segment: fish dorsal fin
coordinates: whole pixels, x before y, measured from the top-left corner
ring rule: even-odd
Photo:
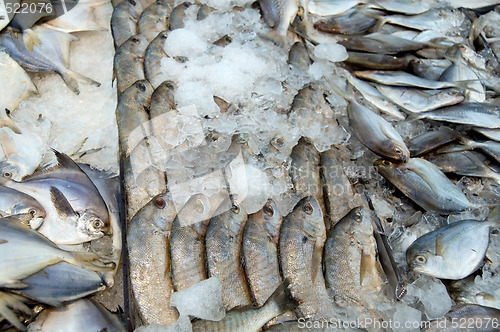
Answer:
[[[436,235],[435,246],[435,255],[442,257],[443,252],[444,240],[442,234],[438,234]]]
[[[61,191],[55,187],[51,186],[50,189],[51,200],[58,213],[61,218],[65,219],[65,218],[73,215],[77,215],[77,214],[73,209],[67,199]]]
[[[70,157],[63,153],[58,152],[54,149],[52,149],[56,157],[58,164],[39,170],[35,171],[33,174],[24,176],[21,181],[24,181],[51,178],[54,177],[59,179],[61,174],[60,171],[63,170],[69,170],[77,172],[83,172],[79,167]]]

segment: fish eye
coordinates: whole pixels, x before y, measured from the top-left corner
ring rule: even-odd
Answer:
[[[394,151],[395,153],[399,155],[403,154],[402,153],[402,150],[400,148],[396,147],[395,146]]]
[[[139,38],[135,37],[134,35],[131,40],[133,41],[131,42],[138,43],[140,42]]]
[[[174,84],[170,82],[169,81],[166,85],[166,87],[170,90],[174,90],[175,88]]]
[[[165,200],[164,199],[160,197],[161,198],[157,198],[154,202],[154,204],[157,208],[161,209],[165,208],[166,204]]]
[[[359,223],[360,222],[362,221],[362,215],[360,211],[357,211],[354,215],[354,220]]]
[[[35,216],[37,212],[37,210],[33,208],[32,208],[30,209],[29,209],[28,213],[32,215],[33,216]]]
[[[234,202],[232,205],[230,210],[234,213],[236,213],[236,214],[240,212],[240,207],[237,202]]]
[[[168,36],[168,34],[167,33],[163,33],[161,36],[162,39],[166,39]]]
[[[307,203],[302,206],[302,209],[306,214],[311,215],[313,211],[313,208],[311,204],[309,203]]]
[[[263,209],[264,213],[270,216],[272,216],[274,214],[274,210],[270,203],[268,202],[264,205]]]
[[[12,172],[8,171],[4,171],[3,173],[3,177],[7,178],[11,178],[12,176]]]
[[[393,164],[389,161],[385,160],[381,162],[383,163],[382,164],[386,166],[390,166]]]
[[[422,255],[419,255],[415,257],[415,261],[420,264],[422,264],[426,263],[426,257]]]
[[[138,86],[138,88],[141,92],[145,92],[146,90],[146,88],[144,84],[142,83],[138,83],[137,88]]]
[[[92,223],[93,228],[95,229],[99,229],[103,227],[104,227],[104,223],[99,219],[95,219]]]

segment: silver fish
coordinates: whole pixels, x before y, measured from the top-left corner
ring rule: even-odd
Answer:
[[[389,161],[383,160],[378,160],[374,163],[379,173],[382,175],[401,191],[406,196],[425,209],[435,211],[441,214],[448,214],[454,212],[461,211],[474,206],[467,199],[463,193],[433,164],[422,159],[416,158],[410,158],[407,164],[394,164]]]
[[[151,84],[155,90],[163,81],[161,77],[162,73],[160,69],[161,67],[161,59],[168,57],[164,49],[165,43],[167,39],[168,35],[168,31],[163,31],[158,33],[156,37],[151,41],[146,49],[144,59],[144,74],[146,78]]]
[[[174,0],[157,0],[149,6],[143,10],[139,19],[137,23],[137,33],[143,35],[149,44],[161,31],[166,30],[169,24],[169,17],[171,13],[174,6]]]
[[[114,39],[115,47],[119,48],[124,42],[137,33],[137,22],[139,18],[142,11],[142,7],[140,3],[135,1],[124,1],[119,4],[115,6],[111,17],[111,25],[110,23],[112,34]]]
[[[482,103],[459,103],[461,104],[441,108],[436,110],[419,114],[416,118],[421,119],[428,119],[432,120],[463,124],[485,128],[500,128],[500,108],[494,104]]]
[[[113,62],[114,73],[117,80],[117,86],[118,94],[120,94],[139,80],[144,80],[144,58],[146,49],[148,44],[145,38],[140,35],[134,35],[125,41],[116,51]]]
[[[489,138],[498,142],[500,142],[500,129],[496,128],[486,128],[474,127],[473,130],[474,130]]]
[[[32,197],[19,191],[2,186],[0,186],[0,216],[5,217],[9,215],[24,214],[31,214],[34,220],[38,219],[37,223],[41,223],[46,214],[46,213],[42,206]]]
[[[464,278],[471,274],[482,265],[484,256],[488,247],[490,227],[498,227],[499,223],[497,207],[490,215],[486,221],[468,220],[457,221],[439,228],[420,237],[407,248],[406,255],[407,265],[413,270],[420,273],[443,279],[449,279],[456,280]]]
[[[466,137],[462,136],[458,140],[459,145],[455,145],[441,148],[436,152],[441,153],[452,152],[468,150],[479,150],[483,153],[487,155],[496,161],[500,163],[500,143],[495,141],[475,141]]]
[[[408,142],[408,146],[412,157],[419,156],[425,154],[446,144],[457,140],[460,136],[457,132],[453,130],[448,127],[442,127],[438,129],[433,131],[429,131],[422,134],[413,138]]]
[[[178,319],[178,311],[169,304],[173,287],[170,275],[170,260],[169,247],[171,226],[175,217],[176,211],[169,193],[156,196],[141,209],[131,220],[127,235],[127,240],[129,256],[130,280],[134,298],[137,304],[137,308],[143,320],[148,324],[171,325]]]
[[[297,14],[299,10],[297,0],[259,0],[259,4],[261,8],[265,20],[269,26],[273,27],[273,30],[268,33],[265,37],[273,41],[278,44],[284,44],[287,32],[290,24]]]

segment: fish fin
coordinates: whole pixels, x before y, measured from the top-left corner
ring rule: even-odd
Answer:
[[[296,307],[298,304],[292,297],[288,288],[289,286],[289,282],[287,279],[279,285],[273,293],[268,299],[265,303],[264,306],[273,304],[277,306],[278,315]]]
[[[46,178],[48,174],[51,177],[57,177],[57,173],[62,169],[70,169],[79,172],[83,172],[79,167],[70,157],[63,153],[58,152],[54,149],[52,150],[56,156],[57,164],[52,166],[41,169],[36,171],[32,174],[24,176],[22,179],[22,181],[32,180]]]
[[[369,280],[371,272],[370,272],[374,267],[375,269],[375,263],[372,256],[369,254],[365,253],[363,249],[361,249],[360,270],[360,286],[363,286],[365,280]]]
[[[18,134],[22,134],[20,130],[9,115],[10,114],[10,110],[6,109],[4,110],[0,110],[0,128],[6,127],[11,129],[14,133]]]
[[[67,199],[61,191],[55,187],[51,186],[50,189],[51,200],[59,215],[62,219],[65,219],[70,216],[77,216],[77,214],[72,207]]]
[[[443,236],[442,234],[438,234],[436,235],[435,246],[435,255],[442,257],[443,255],[443,247],[444,245],[443,240],[444,242]]]
[[[81,171],[80,167],[67,155],[63,153],[61,153],[54,149],[52,149],[56,157],[58,164],[59,168],[72,169],[77,171]],[[85,139],[82,144],[82,145],[85,143],[86,139]]]
[[[79,95],[80,91],[78,85],[79,82],[99,87],[101,86],[101,83],[100,83],[89,78],[83,75],[77,73],[68,69],[65,72],[59,73],[62,78],[68,87],[77,95]]]
[[[22,331],[26,331],[26,327],[21,323],[16,315],[13,310],[19,311],[25,314],[30,315],[32,314],[31,310],[21,301],[16,297],[12,295],[6,293],[0,292],[0,316],[2,316],[13,325],[17,328]]]
[[[29,52],[32,52],[34,46],[40,47],[41,42],[40,40],[34,31],[30,29],[25,29],[27,30],[23,30],[22,37],[24,44],[26,48]]]

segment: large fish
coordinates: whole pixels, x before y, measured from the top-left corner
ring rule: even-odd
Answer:
[[[470,220],[461,220],[444,226],[422,236],[412,243],[406,252],[406,258],[408,266],[414,271],[439,278],[456,280],[461,279],[466,277],[478,269],[482,264],[489,242],[489,236],[490,228],[498,226],[500,222],[498,215],[499,207],[495,207],[486,221]]]
[[[146,324],[169,325],[174,323],[178,317],[177,309],[170,307],[170,298],[173,288],[170,272],[170,262],[169,247],[171,226],[176,214],[174,204],[169,193],[156,196],[137,213],[131,220],[127,235],[127,240],[129,256],[131,286],[139,313]]]

